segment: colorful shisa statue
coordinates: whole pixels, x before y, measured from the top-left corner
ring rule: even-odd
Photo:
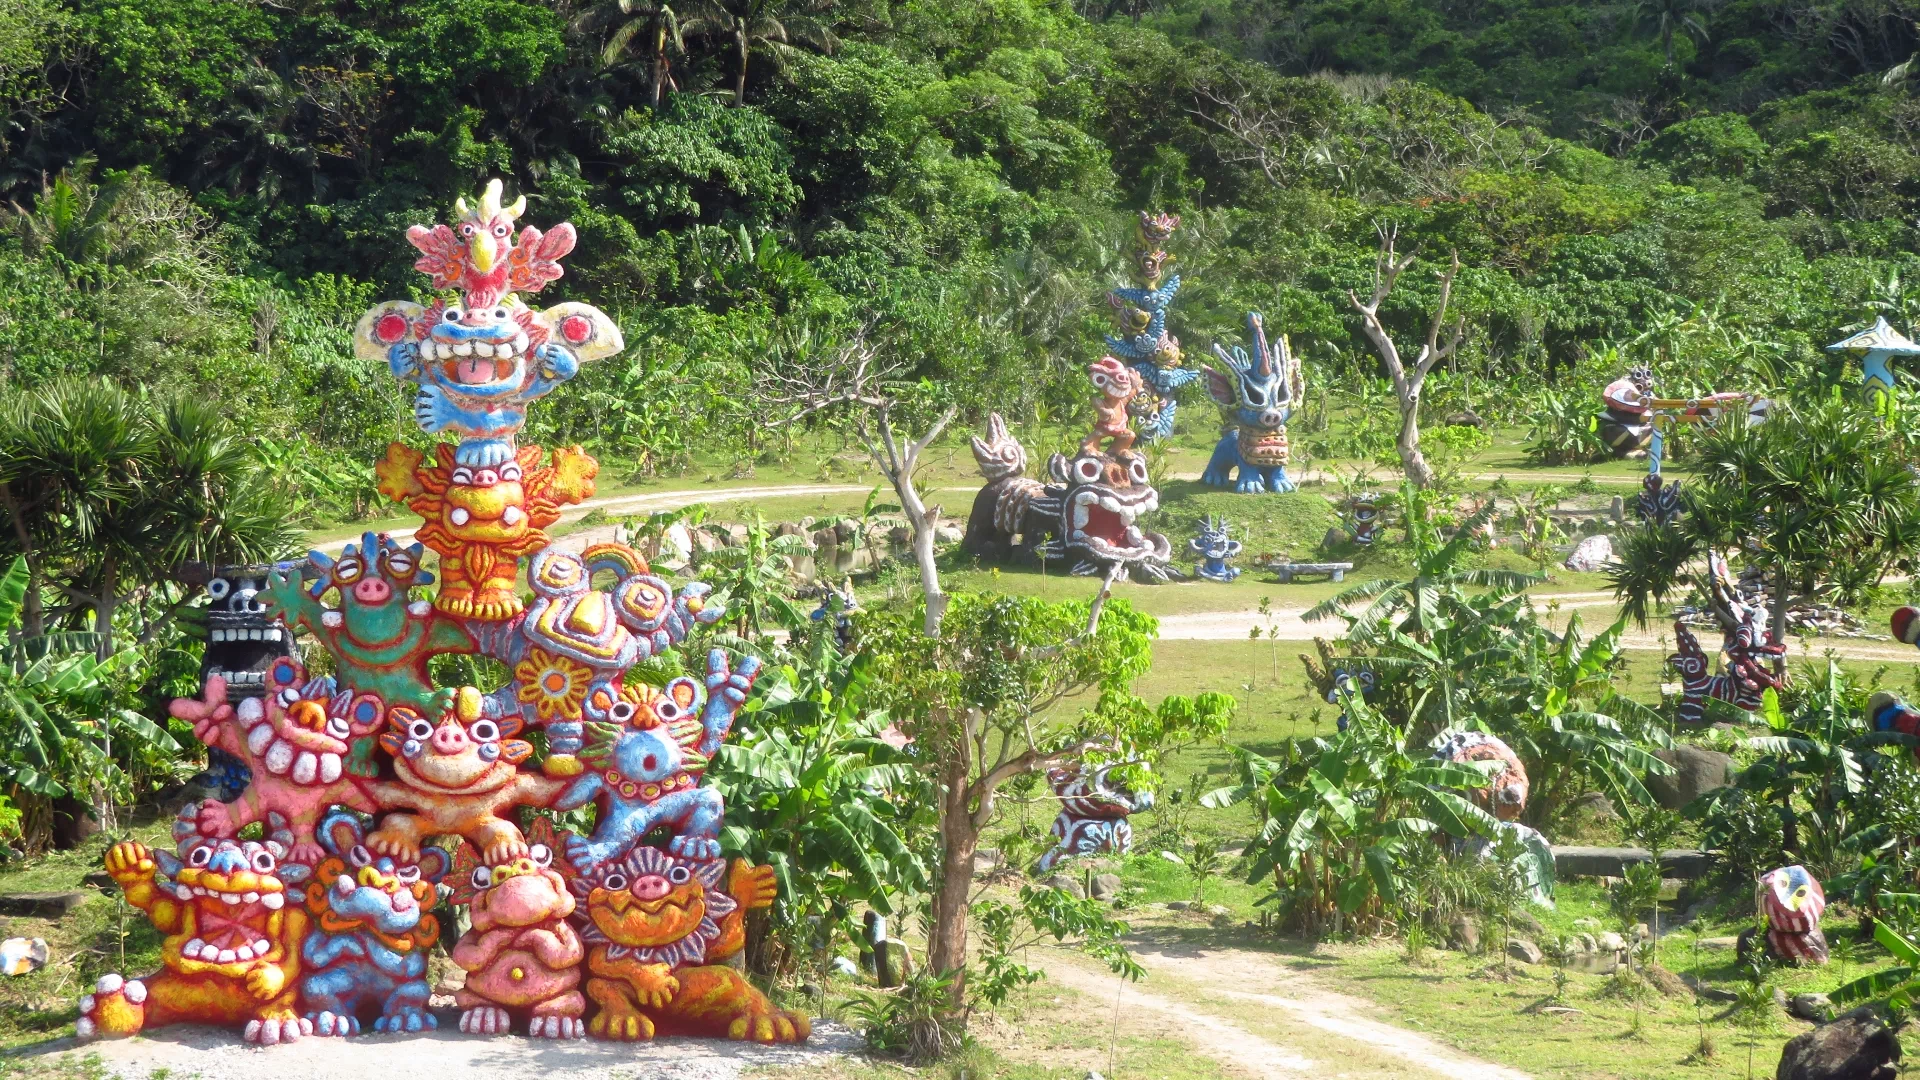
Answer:
[[[1827,942],[1819,926],[1826,902],[1822,885],[1804,867],[1796,864],[1777,868],[1761,875],[1756,884],[1756,906],[1767,922],[1764,938],[1764,950],[1767,956],[1778,962],[1796,966],[1826,964],[1829,956]],[[1758,932],[1750,927],[1739,935],[1735,952],[1744,963],[1749,959]]]
[[[210,565],[191,561],[175,568],[175,580],[204,591],[208,604],[199,614],[205,624],[205,645],[199,674],[202,685],[215,675],[222,679],[228,695],[236,700],[263,696],[267,673],[275,661],[291,655],[292,638],[272,616],[262,598],[268,587],[269,576],[279,567],[257,564]],[[216,746],[209,746],[207,768],[192,782],[214,793],[219,800],[231,803],[248,786],[249,772],[243,760]]]
[[[1749,712],[1760,708],[1765,690],[1782,688],[1786,679],[1769,668],[1785,654],[1785,646],[1776,639],[1768,622],[1768,609],[1764,599],[1743,600],[1731,577],[1723,556],[1709,551],[1708,600],[1723,630],[1722,652],[1726,655],[1727,671],[1719,674],[1711,673],[1712,662],[1683,620],[1674,621],[1677,652],[1666,659],[1682,678],[1682,695],[1677,717],[1686,724],[1703,722],[1706,700],[1717,698]]]
[[[751,692],[760,660],[710,649],[703,670],[654,686],[658,663],[724,614],[699,583],[675,588],[624,544],[563,551],[544,535],[563,505],[590,497],[596,463],[576,446],[552,453],[516,443],[528,406],[591,360],[619,350],[620,332],[605,315],[581,303],[533,311],[519,298],[558,279],[573,230],[512,229],[525,203],[502,206],[498,181],[454,225],[409,232],[436,287],[459,292],[428,304],[382,303],[360,321],[355,345],[419,387],[416,416],[427,433],[453,432],[428,455],[395,443],[378,469],[382,490],[427,518],[415,544],[370,532],[336,556],[209,576],[209,594],[244,592],[244,611],[215,612],[202,693],[169,706],[205,742],[244,764],[246,784],[233,800],[192,803],[177,816],[172,853],[126,841],[108,851],[107,870],[164,936],[161,971],[144,978],[106,975],[80,1003],[80,1037],[125,1036],[180,1021],[236,1026],[251,1043],[430,1029],[424,953],[440,935],[434,909],[445,881],[472,919],[451,955],[468,976],[456,999],[463,1034],[642,1040],[660,1031],[772,1042],[808,1038],[807,1017],[776,1008],[725,961],[744,947],[744,913],[774,901],[772,870],[721,857],[722,800],[703,774]],[[512,681],[496,690],[435,685],[428,662],[439,654],[485,655],[506,665]],[[329,656],[332,675],[313,676],[287,644],[297,630]],[[592,807],[590,836],[557,831],[550,812]],[[437,593],[422,563],[429,548],[439,555]],[[516,585],[523,566],[535,599],[523,606]],[[242,839],[241,828],[258,823],[263,839]]]
[[[1110,353],[1140,376],[1129,409],[1139,424],[1141,437],[1153,442],[1172,434],[1177,408],[1174,392],[1198,378],[1198,373],[1183,366],[1184,358],[1178,341],[1166,329],[1167,311],[1182,284],[1179,274],[1164,274],[1174,257],[1162,248],[1180,222],[1179,216],[1141,211],[1137,228],[1133,274],[1135,286],[1111,290],[1108,299],[1121,334],[1105,336]]]
[[[1920,710],[1916,710],[1896,694],[1886,691],[1879,691],[1870,696],[1866,710],[1866,717],[1869,727],[1876,732],[1892,732],[1920,739]],[[1915,760],[1920,763],[1920,744],[1911,749]]]
[[[1134,812],[1151,809],[1155,799],[1150,791],[1136,792],[1114,774],[1120,763],[1048,770],[1047,778],[1062,807],[1050,830],[1057,843],[1036,862],[1035,870],[1043,873],[1068,857],[1103,853],[1124,854],[1131,848],[1132,831],[1128,818]]]
[[[1862,389],[1868,400],[1883,407],[1894,387],[1895,379],[1891,361],[1896,357],[1920,357],[1920,343],[1915,343],[1889,325],[1884,317],[1877,317],[1873,326],[1826,347],[1829,352],[1857,355],[1862,364]]]
[[[1200,558],[1195,568],[1196,575],[1209,580],[1225,583],[1235,580],[1241,573],[1240,569],[1228,564],[1242,552],[1242,543],[1230,539],[1228,522],[1224,520],[1216,521],[1210,516],[1197,523],[1198,536],[1189,541],[1189,547]]]
[[[1597,418],[1599,436],[1617,456],[1625,457],[1646,452],[1652,439],[1653,425],[1651,421],[1652,375],[1649,366],[1637,365],[1602,389],[1602,410]]]
[[[1116,407],[1115,385],[1126,370],[1107,358],[1089,367],[1095,390],[1096,425],[1073,457],[1055,452],[1048,461],[1048,483],[1024,476],[1027,454],[996,412],[988,417],[987,439],[973,438],[973,452],[987,483],[977,495],[963,541],[964,550],[979,557],[1004,560],[1025,552],[1043,560],[1072,559],[1071,573],[1112,577],[1131,572],[1156,582],[1170,575],[1171,544],[1163,534],[1142,531],[1137,519],[1159,508],[1158,493],[1150,481],[1147,458],[1133,447],[1133,432],[1124,427],[1124,413]]]
[[[1248,328],[1254,354],[1236,345],[1230,352],[1216,342],[1212,350],[1225,369],[1207,368],[1209,395],[1228,412],[1232,429],[1220,440],[1202,476],[1203,483],[1219,487],[1232,486],[1238,493],[1289,492],[1297,489],[1285,472],[1291,455],[1285,426],[1293,411],[1304,399],[1304,368],[1291,351],[1285,335],[1270,349],[1259,312],[1248,314]]]

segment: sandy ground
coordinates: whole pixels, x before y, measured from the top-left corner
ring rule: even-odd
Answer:
[[[292,1045],[257,1047],[245,1045],[233,1031],[197,1026],[170,1027],[130,1040],[97,1042],[78,1049],[70,1039],[58,1040],[30,1052],[33,1056],[98,1054],[107,1075],[131,1080],[147,1080],[159,1069],[171,1077],[213,1080],[341,1080],[345,1078],[427,1080],[456,1076],[471,1080],[734,1080],[750,1069],[778,1066],[801,1066],[860,1052],[861,1040],[843,1025],[817,1021],[812,1038],[805,1045],[768,1047],[720,1040],[663,1038],[649,1044],[625,1044],[586,1040],[556,1041],[518,1037],[479,1038],[458,1033],[456,1010],[439,1010],[440,1030],[407,1035],[366,1035],[350,1039],[308,1038]]]
[[[1328,990],[1309,975],[1293,970],[1271,956],[1255,951],[1187,944],[1146,933],[1128,939],[1135,956],[1150,973],[1142,983],[1132,984],[1054,952],[1044,962],[1049,979],[1102,1002],[1103,1011],[1113,1001],[1126,1015],[1150,1014],[1199,1052],[1268,1080],[1299,1077],[1402,1077],[1436,1080],[1530,1080],[1523,1072],[1472,1058],[1422,1035],[1376,1019],[1373,1004]],[[1255,1031],[1211,1003],[1249,1003],[1256,1014],[1272,1017]]]

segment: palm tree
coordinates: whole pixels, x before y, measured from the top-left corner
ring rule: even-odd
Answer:
[[[0,404],[0,552],[25,558],[33,583],[22,603],[25,632],[36,635],[58,620],[90,622],[101,661],[115,654],[115,615],[127,602],[149,597],[180,561],[269,561],[297,549],[300,533],[288,523],[285,502],[260,472],[242,436],[215,404],[183,397],[155,402],[126,392],[103,380],[70,380],[16,395]],[[63,602],[51,612],[42,611],[41,590],[55,591]],[[141,636],[148,639],[166,623],[164,618],[150,623]]]
[[[1375,645],[1391,632],[1401,634],[1421,645],[1431,641],[1433,633],[1446,625],[1441,602],[1443,594],[1461,594],[1469,587],[1481,587],[1517,593],[1545,579],[1542,575],[1510,571],[1464,568],[1461,564],[1469,552],[1476,532],[1494,513],[1495,503],[1490,501],[1462,523],[1452,539],[1443,541],[1428,517],[1434,495],[1406,480],[1400,491],[1414,563],[1414,575],[1410,580],[1374,579],[1345,590],[1303,613],[1308,622],[1341,616],[1349,622],[1348,640],[1356,646]],[[1345,608],[1364,599],[1374,601],[1358,615],[1348,614]],[[1403,612],[1405,616],[1389,630],[1387,620]]]
[[[705,0],[700,9],[682,25],[685,33],[730,40],[738,59],[732,103],[737,106],[744,104],[750,55],[756,50],[764,51],[777,66],[801,44],[830,53],[839,43],[828,22],[818,14],[831,8],[834,0]]]
[[[1666,67],[1673,67],[1673,38],[1676,28],[1684,31],[1704,42],[1709,38],[1704,20],[1695,12],[1701,5],[1699,0],[1639,0],[1635,7],[1636,23],[1655,23],[1662,39]]]
[[[602,65],[610,68],[616,66],[621,58],[637,47],[640,61],[646,65],[650,107],[658,111],[665,89],[680,89],[672,76],[669,53],[685,53],[680,21],[675,9],[666,3],[646,0],[616,0],[617,15],[605,13],[615,25],[602,46],[600,57]]]

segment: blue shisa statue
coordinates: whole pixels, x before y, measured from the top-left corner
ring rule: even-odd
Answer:
[[[1242,550],[1242,543],[1229,539],[1229,523],[1223,519],[1218,521],[1210,516],[1197,523],[1198,536],[1189,542],[1190,549],[1200,557],[1195,568],[1196,575],[1209,580],[1225,583],[1235,580],[1241,573],[1241,569],[1229,565],[1230,561],[1237,558]]]
[[[1237,344],[1230,352],[1216,343],[1212,350],[1225,369],[1207,368],[1209,395],[1228,412],[1232,428],[1221,438],[1202,476],[1202,482],[1215,487],[1233,487],[1238,493],[1291,492],[1297,488],[1284,469],[1291,457],[1285,424],[1304,398],[1304,369],[1283,335],[1274,347],[1269,347],[1260,313],[1248,314],[1249,335],[1254,349],[1251,356]]]

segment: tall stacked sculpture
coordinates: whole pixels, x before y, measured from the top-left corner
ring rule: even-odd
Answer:
[[[1180,275],[1164,273],[1174,257],[1162,248],[1180,223],[1178,215],[1140,211],[1133,262],[1134,286],[1115,289],[1107,296],[1121,335],[1105,337],[1110,353],[1139,377],[1130,400],[1130,411],[1139,425],[1141,437],[1153,442],[1172,434],[1177,408],[1174,392],[1198,378],[1198,373],[1183,366],[1184,358],[1178,339],[1167,332],[1167,312],[1181,285]]]
[[[1125,336],[1106,338],[1111,351],[1086,369],[1093,389],[1093,425],[1073,456],[1057,453],[1049,457],[1046,481],[1025,476],[1028,454],[997,413],[989,415],[985,436],[971,439],[974,456],[986,483],[976,497],[962,542],[965,552],[988,561],[1010,561],[1023,557],[1069,561],[1072,574],[1116,577],[1125,573],[1156,581],[1170,576],[1171,544],[1163,534],[1141,530],[1138,519],[1158,509],[1159,499],[1137,439],[1155,440],[1171,432],[1175,413],[1172,392],[1199,376],[1184,367],[1178,341],[1166,332],[1165,311],[1179,287],[1179,275],[1160,276],[1172,257],[1160,247],[1180,222],[1176,216],[1141,213],[1136,268],[1137,288],[1115,289],[1110,295]]]
[[[245,764],[245,786],[232,801],[191,804],[177,817],[171,853],[128,841],[110,849],[105,864],[128,898],[166,936],[161,971],[136,980],[109,974],[80,1002],[79,1037],[124,1036],[178,1021],[236,1026],[253,1043],[430,1029],[424,954],[440,933],[432,911],[445,887],[472,919],[451,955],[468,979],[457,997],[462,1033],[633,1040],[667,1032],[769,1041],[805,1040],[808,1018],[776,1008],[725,961],[743,949],[745,913],[775,900],[771,869],[723,858],[718,840],[725,806],[702,775],[750,693],[760,661],[709,650],[702,670],[657,686],[629,674],[721,618],[702,584],[674,588],[628,546],[603,543],[576,555],[548,543],[561,507],[591,497],[598,464],[577,446],[548,451],[518,443],[528,407],[592,361],[622,349],[621,331],[598,309],[572,302],[535,311],[522,300],[558,279],[574,230],[515,227],[525,200],[503,205],[498,180],[452,224],[408,231],[435,288],[457,292],[426,305],[392,300],[370,310],[355,329],[355,349],[418,387],[414,413],[423,432],[453,435],[426,454],[395,442],[377,468],[381,491],[426,519],[411,545],[371,532],[333,558],[315,551],[301,566],[245,568],[248,599],[248,643],[274,644],[299,631],[330,656],[333,675],[314,678],[291,650],[211,651],[201,696],[171,704],[202,741]],[[481,654],[505,664],[512,681],[498,689],[435,686],[428,661],[443,653]],[[590,836],[557,831],[546,811],[594,807]],[[523,566],[535,599],[525,606],[517,588]],[[440,557],[437,576],[422,567],[428,549]],[[262,839],[242,839],[241,828],[258,823]]]
[[[1253,354],[1237,345],[1230,351],[1216,343],[1212,351],[1224,367],[1207,369],[1209,395],[1228,412],[1230,428],[1217,445],[1201,480],[1216,487],[1232,486],[1238,493],[1291,492],[1297,489],[1285,472],[1291,454],[1285,425],[1305,397],[1304,369],[1283,335],[1275,347],[1269,347],[1260,313],[1248,314],[1248,328]]]

